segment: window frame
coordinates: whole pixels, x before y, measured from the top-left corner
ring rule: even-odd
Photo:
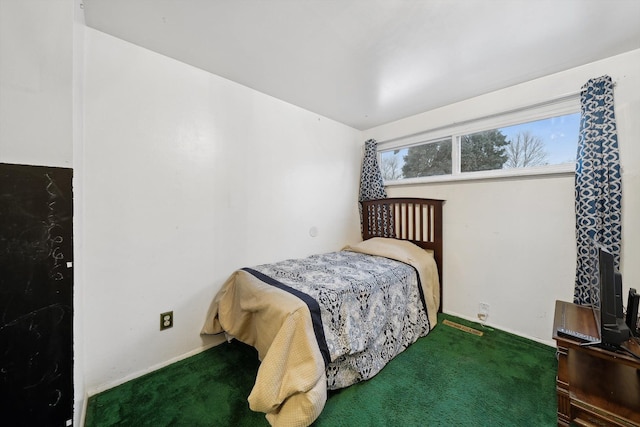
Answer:
[[[499,113],[447,125],[378,143],[377,153],[380,162],[382,152],[398,149],[403,149],[419,145],[450,139],[452,146],[452,174],[410,178],[384,181],[385,186],[393,186],[443,182],[491,179],[546,175],[571,174],[575,173],[575,162],[554,165],[501,169],[483,171],[461,172],[460,168],[461,150],[461,137],[468,134],[506,127],[580,112],[580,95],[576,93],[541,103],[522,107]]]

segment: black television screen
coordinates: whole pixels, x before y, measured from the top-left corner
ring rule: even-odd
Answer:
[[[615,260],[613,254],[600,245],[596,245],[597,255],[596,268],[594,268],[594,282],[598,283],[594,288],[598,295],[591,294],[596,299],[593,302],[594,312],[600,331],[601,339],[601,343],[617,346],[630,338],[630,331],[625,322],[623,314],[622,281],[621,275],[615,271]]]
[[[614,256],[603,248],[601,246],[598,250],[599,279],[600,287],[600,305],[601,321],[602,325],[610,327],[616,324],[616,315],[618,311],[617,303],[617,292],[615,292],[615,265]]]

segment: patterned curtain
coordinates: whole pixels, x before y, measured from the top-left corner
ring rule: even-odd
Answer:
[[[372,200],[384,198],[387,196],[382,176],[377,157],[377,143],[374,139],[370,139],[365,142],[365,151],[363,159],[359,193],[359,201]]]
[[[614,111],[613,84],[609,75],[589,80],[581,89],[581,121],[576,162],[575,185],[576,232],[577,248],[577,260],[574,303],[588,305],[593,303],[591,292],[594,267],[593,262],[594,241],[609,250],[614,255],[616,268],[619,268],[622,230],[621,221],[621,207],[622,195],[621,176],[617,136]]]
[[[359,194],[359,202],[370,200],[382,199],[387,197],[386,191],[384,187],[384,183],[378,162],[377,151],[377,143],[374,139],[370,139],[365,142],[365,151],[362,164],[361,176]],[[376,213],[377,221],[379,225],[384,224],[390,224],[385,229],[387,230],[392,229],[391,216],[387,210],[381,210]],[[362,231],[362,204],[359,203],[361,226]],[[394,233],[388,232],[389,236]],[[382,230],[382,227],[377,228]]]

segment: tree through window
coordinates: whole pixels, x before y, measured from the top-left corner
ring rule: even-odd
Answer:
[[[384,181],[400,181],[404,179],[439,176],[458,175],[475,172],[549,167],[574,163],[575,159],[579,127],[580,114],[578,112],[534,121],[526,122],[510,126],[457,135],[388,150],[380,150],[380,163]]]

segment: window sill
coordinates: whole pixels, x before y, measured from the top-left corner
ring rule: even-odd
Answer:
[[[575,174],[575,163],[567,163],[565,164],[533,168],[519,169],[505,169],[489,171],[469,172],[461,173],[454,175],[445,175],[411,178],[400,180],[386,181],[384,186],[397,186],[438,183],[487,180],[496,180],[518,178],[530,178],[559,176],[569,176]]]

